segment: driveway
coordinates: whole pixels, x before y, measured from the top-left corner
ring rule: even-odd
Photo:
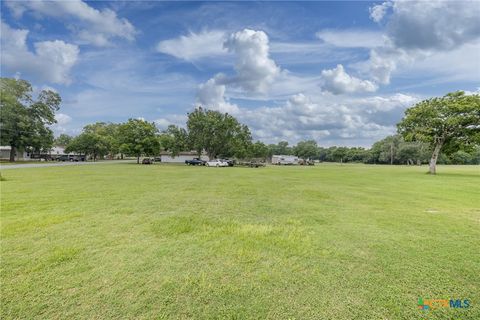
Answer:
[[[91,165],[102,164],[111,164],[128,163],[132,163],[137,161],[135,160],[105,160],[107,161],[87,162],[68,162],[46,163],[40,163],[24,164],[26,163],[20,164],[4,165],[0,165],[0,170],[16,169],[23,168],[35,168],[46,167],[69,166]]]

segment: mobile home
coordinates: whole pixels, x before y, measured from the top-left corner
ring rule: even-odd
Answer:
[[[185,160],[193,160],[194,158],[198,158],[198,154],[197,153],[192,151],[193,152],[179,152],[179,154],[175,156],[174,156],[169,152],[161,152],[160,154],[161,162],[164,163],[185,163]],[[207,154],[202,154],[200,157],[201,160],[207,161],[209,160],[208,156],[205,155]]]
[[[15,158],[15,161],[26,161],[31,160],[31,154],[23,149],[21,148],[16,150],[14,158]],[[5,160],[9,160],[10,156],[11,148],[10,146],[0,146],[0,159]]]
[[[295,156],[291,155],[273,155],[272,158],[272,164],[281,165],[297,165],[299,160],[299,158]]]

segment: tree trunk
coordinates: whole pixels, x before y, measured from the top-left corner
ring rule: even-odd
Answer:
[[[140,156],[137,156],[137,164],[139,164],[139,162]]]
[[[441,148],[443,144],[443,141],[439,141],[435,146],[432,156],[430,160],[429,171],[430,174],[436,174],[436,165]]]
[[[16,161],[15,160],[16,148],[15,146],[11,146],[10,155],[9,161],[12,162]]]
[[[393,142],[390,147],[390,164],[393,165]]]

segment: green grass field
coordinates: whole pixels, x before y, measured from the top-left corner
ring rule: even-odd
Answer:
[[[32,164],[47,163],[45,162],[38,161],[32,160],[27,161],[19,160],[18,160],[14,162],[10,162],[7,160],[0,160],[0,165],[4,166],[5,165],[9,165],[26,164]]]
[[[6,170],[1,173],[6,180],[1,182],[1,319],[109,319],[473,319],[480,319],[480,166],[440,166],[437,176],[426,175],[427,167],[376,166],[324,164],[311,167],[216,168],[158,165],[146,166],[132,164],[101,164],[90,166],[60,167]],[[426,299],[469,299],[472,306],[467,309],[440,308],[435,310],[419,310],[416,303],[419,297]]]

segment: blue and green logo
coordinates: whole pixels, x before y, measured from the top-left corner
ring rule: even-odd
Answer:
[[[445,308],[466,309],[472,306],[470,300],[466,299],[427,299],[419,298],[418,301],[418,308],[422,310],[428,310],[430,309]]]

